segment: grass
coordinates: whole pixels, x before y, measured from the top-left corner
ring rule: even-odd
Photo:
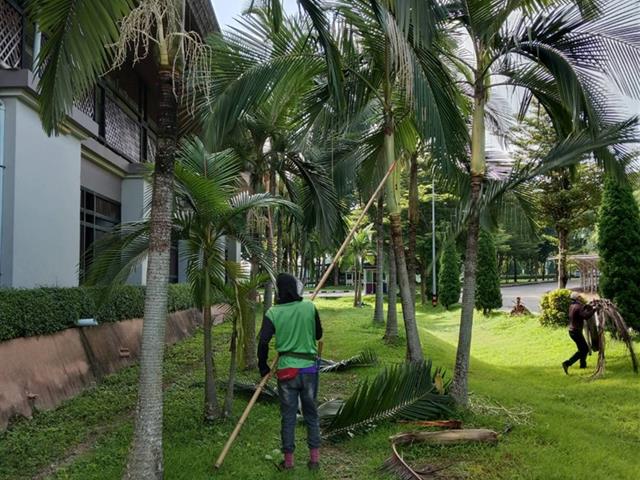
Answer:
[[[636,453],[640,438],[640,378],[632,373],[622,345],[610,342],[606,378],[593,382],[586,380],[590,371],[572,370],[570,377],[563,374],[559,363],[573,352],[572,344],[565,331],[541,328],[534,317],[513,319],[500,313],[488,318],[476,315],[470,376],[470,386],[476,398],[514,410],[530,409],[529,424],[516,424],[501,414],[460,412],[467,427],[484,427],[502,431],[511,423],[513,428],[496,447],[478,446],[452,447],[408,447],[402,453],[414,464],[455,462],[446,474],[475,479],[640,479],[640,458]],[[322,472],[309,476],[304,465],[307,453],[302,427],[298,431],[298,468],[291,474],[276,473],[271,458],[279,461],[279,417],[277,405],[257,404],[221,470],[212,475],[212,465],[234,424],[230,421],[208,426],[201,423],[202,399],[201,333],[192,338],[169,349],[165,369],[165,478],[170,479],[268,479],[272,478],[377,479],[393,478],[377,470],[389,453],[388,436],[411,427],[397,424],[380,425],[373,432],[322,448]],[[117,479],[121,476],[132,431],[137,369],[133,367],[107,378],[105,382],[51,412],[40,412],[32,421],[19,421],[0,437],[0,479],[44,478],[67,479]],[[325,357],[337,359],[348,357],[367,347],[376,349],[382,363],[402,361],[404,346],[388,346],[381,343],[382,330],[371,326],[372,308],[352,309],[350,298],[318,300],[325,329]],[[425,354],[451,371],[455,355],[459,311],[448,312],[430,307],[419,310],[418,314]],[[375,366],[342,373],[322,374],[320,399],[349,395],[358,380],[376,374]],[[218,369],[222,373],[226,369],[225,344],[229,337],[228,326],[216,327]],[[234,413],[239,416],[247,401],[241,398],[236,400]]]

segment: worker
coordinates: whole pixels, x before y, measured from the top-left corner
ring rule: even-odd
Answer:
[[[284,460],[279,464],[280,469],[289,470],[294,468],[295,431],[299,401],[307,430],[307,441],[310,452],[308,466],[309,470],[319,470],[320,429],[316,401],[318,385],[318,350],[317,341],[322,338],[322,328],[318,312],[313,302],[302,300],[303,284],[292,275],[282,273],[277,276],[276,283],[277,296],[275,305],[268,310],[264,316],[259,337],[258,354],[258,364],[262,377],[271,371],[267,363],[269,345],[272,335],[276,335],[275,346],[279,356],[276,375],[278,380],[278,388],[281,416],[281,437]]]
[[[594,308],[590,305],[585,303],[577,292],[571,292],[571,302],[568,315],[569,319],[568,329],[570,338],[575,342],[578,350],[572,357],[562,363],[562,368],[567,375],[569,367],[579,360],[581,369],[587,368],[586,359],[589,352],[589,347],[583,335],[584,322],[592,317],[595,313]]]

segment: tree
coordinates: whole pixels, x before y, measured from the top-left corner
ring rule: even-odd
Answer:
[[[386,326],[384,340],[389,343],[395,343],[398,339],[397,304],[397,283],[395,255],[393,246],[389,243],[388,248],[389,279],[388,282],[388,305]]]
[[[472,91],[470,161],[468,167],[468,214],[466,220],[466,247],[464,257],[464,280],[460,328],[451,393],[459,404],[466,404],[468,399],[468,377],[475,298],[479,226],[482,207],[488,204],[486,197],[488,177],[486,139],[487,127],[496,124],[496,111],[491,112],[490,93],[497,85],[508,85],[521,90],[523,102],[520,111],[525,112],[532,99],[537,99],[550,116],[561,138],[566,139],[581,131],[593,138],[617,120],[608,107],[607,96],[601,95],[613,84],[626,94],[637,96],[640,91],[640,83],[627,62],[638,63],[640,43],[631,33],[637,24],[638,12],[624,1],[600,10],[595,2],[583,1],[568,5],[563,1],[548,1],[488,2],[484,0],[468,0],[464,2],[448,1],[444,4],[453,22],[467,33],[475,57],[470,64],[467,58],[457,57],[459,63],[466,66],[467,88]],[[573,161],[565,148],[565,165],[578,162],[589,151],[574,149]],[[604,150],[594,142],[591,152]],[[566,148],[572,143],[564,140]]]
[[[158,66],[158,116],[157,143],[150,217],[149,247],[141,353],[138,401],[133,444],[125,476],[131,478],[161,478],[163,474],[162,447],[162,373],[171,241],[171,220],[173,197],[173,170],[178,134],[178,107],[183,77],[198,69],[196,65],[202,56],[202,45],[197,34],[185,31],[185,0],[116,0],[105,2],[66,0],[28,0],[28,8],[46,39],[38,59],[40,81],[38,85],[41,116],[46,133],[57,132],[66,115],[71,111],[74,99],[85,97],[101,76],[119,67],[132,57],[135,61],[152,54]]]
[[[605,183],[598,227],[599,233],[598,247],[600,255],[600,290],[602,295],[615,303],[627,323],[636,329],[640,329],[640,298],[638,294],[640,290],[640,215],[638,205],[635,200],[630,185],[608,176]]]
[[[482,230],[479,235],[478,256],[478,266],[475,301],[476,309],[481,310],[484,315],[488,315],[493,309],[497,309],[502,307],[502,297],[500,289],[500,280],[498,271],[496,250],[492,234],[486,230]]]
[[[461,290],[460,273],[460,259],[454,242],[449,242],[445,247],[441,256],[438,282],[439,298],[440,302],[448,309],[452,305],[459,302]]]
[[[171,228],[175,237],[185,242],[184,259],[187,263],[187,276],[196,306],[203,311],[204,345],[203,351],[205,370],[204,417],[208,422],[217,419],[221,413],[217,398],[212,340],[212,326],[211,309],[223,293],[234,298],[224,287],[225,278],[229,279],[235,288],[244,289],[245,285],[234,267],[225,267],[225,241],[237,240],[248,254],[255,255],[262,259],[264,268],[270,271],[270,258],[256,242],[246,233],[247,213],[260,209],[276,206],[294,209],[293,205],[285,200],[272,197],[268,194],[249,194],[240,190],[241,165],[236,154],[229,150],[210,154],[199,139],[193,138],[182,143],[175,166],[175,207],[173,212]],[[123,224],[111,235],[97,245],[95,259],[90,268],[88,278],[88,283],[108,285],[126,280],[131,270],[149,251],[150,221]],[[242,318],[234,303],[232,310],[237,318]]]
[[[363,267],[364,259],[370,255],[373,230],[373,225],[369,224],[357,231],[352,238],[347,251],[354,269],[354,307],[358,307],[362,306],[362,299]]]
[[[385,242],[384,225],[384,196],[381,194],[378,200],[375,218],[376,246],[376,288],[375,307],[373,321],[374,325],[382,325],[385,323],[384,314],[384,246]]]
[[[555,230],[558,240],[558,288],[565,289],[569,278],[567,264],[567,259],[571,234],[576,230],[595,225],[597,216],[595,212],[600,202],[602,179],[599,170],[595,164],[591,163],[572,167],[556,169],[534,180],[534,185],[539,191],[536,202],[541,221]],[[530,113],[518,127],[514,140],[515,156],[516,161],[524,163],[548,153],[558,141],[558,135],[548,115],[538,107],[535,111]]]

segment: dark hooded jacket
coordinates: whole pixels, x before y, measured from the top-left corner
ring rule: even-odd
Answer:
[[[589,319],[594,315],[595,311],[591,305],[585,305],[578,301],[573,301],[569,308],[569,314],[568,312],[569,320],[568,328],[570,332],[571,331],[582,332],[584,326],[584,322]]]
[[[276,280],[276,288],[277,292],[276,301],[277,305],[303,301],[298,291],[298,281],[294,276],[284,273],[280,273]],[[275,328],[273,323],[265,312],[259,336],[258,351],[258,364],[260,372],[262,376],[269,372],[269,367],[267,362],[268,358],[269,343],[274,334],[276,334]],[[315,324],[316,340],[321,339],[323,334],[322,328],[318,312],[315,309]]]

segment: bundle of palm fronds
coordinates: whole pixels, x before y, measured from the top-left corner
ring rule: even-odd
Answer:
[[[322,373],[343,371],[355,367],[371,366],[376,364],[378,360],[375,352],[369,349],[363,351],[357,355],[351,357],[340,361],[336,361],[325,359],[320,359],[320,367],[319,371]]]
[[[634,350],[633,341],[629,333],[629,329],[617,308],[610,300],[604,299],[596,299],[588,303],[595,309],[595,315],[597,331],[596,348],[592,349],[598,351],[598,361],[596,369],[591,378],[596,378],[604,375],[605,371],[605,335],[607,323],[611,327],[615,335],[623,341],[627,347],[629,351],[634,372],[638,373],[638,360]]]
[[[427,465],[420,467],[411,466],[401,455],[398,450],[399,445],[419,443],[425,443],[435,445],[448,445],[470,443],[484,443],[495,444],[498,440],[498,434],[494,431],[483,429],[459,429],[439,432],[403,432],[390,437],[392,449],[392,455],[384,463],[381,469],[396,476],[402,480],[424,480],[434,477],[440,471],[451,466],[451,463],[443,465]]]
[[[444,372],[439,368],[432,371],[432,361],[405,363],[386,368],[371,381],[366,380],[358,386],[356,390],[342,405],[337,401],[332,401],[330,412],[320,417],[325,437],[336,437],[369,428],[382,421],[394,419],[417,420],[440,419],[451,414],[452,398],[446,393],[449,383],[444,381]]]

